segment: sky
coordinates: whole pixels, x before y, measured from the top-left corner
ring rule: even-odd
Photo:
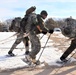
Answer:
[[[8,52],[11,47],[13,44],[16,38],[17,37],[13,37],[6,40],[3,39],[5,39],[9,37],[14,34],[16,33],[12,32],[7,32],[9,33],[5,32],[0,32],[0,35],[2,35],[0,38],[0,67],[0,71],[3,70],[12,69],[19,68],[28,67],[27,62],[26,64],[23,60],[22,62],[22,59],[25,59],[25,54],[24,56],[25,50],[24,46],[22,42],[15,48],[17,49],[14,49],[13,53],[17,56],[13,57],[9,57],[5,56],[8,55]],[[43,50],[43,48],[47,40],[48,36],[46,35],[43,36],[43,34],[40,34],[40,37],[44,36],[43,37],[40,41],[41,43],[41,47],[42,47],[39,53],[37,54],[36,59],[39,59],[41,62],[45,61],[49,66],[56,67],[58,66],[59,67],[63,65],[64,64],[60,64],[56,63],[56,61],[60,61],[60,58],[63,53],[62,50],[59,50],[58,47],[53,46],[56,45],[54,44],[59,45],[59,43],[55,42],[51,39],[49,39],[47,45],[46,43],[46,48]],[[52,37],[56,38],[59,37],[61,39],[66,38],[60,33],[62,32],[54,32],[54,36]],[[71,62],[74,62],[72,61],[76,62],[76,59],[72,58],[74,57],[69,56],[68,59],[71,57]],[[45,65],[43,64],[41,65],[39,66],[41,67]],[[40,54],[41,55],[40,60],[39,58]],[[41,54],[42,50],[43,51],[42,55]],[[30,49],[28,50],[31,50],[31,46]],[[1,41],[1,40],[3,40],[5,41]],[[61,46],[63,46],[62,44]],[[10,40],[12,41],[9,41]]]
[[[36,6],[36,11],[35,11],[38,15],[42,10],[46,10],[48,13],[48,17],[60,18],[64,18],[72,16],[74,18],[76,18],[76,0],[1,0],[0,3],[0,20],[4,20],[9,19],[15,17],[24,17],[25,13],[26,10],[32,6]]]

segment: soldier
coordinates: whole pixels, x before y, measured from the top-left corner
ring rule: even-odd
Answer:
[[[35,13],[31,13],[28,19],[27,23],[25,27],[26,33],[30,33],[29,34],[28,36],[31,43],[31,48],[32,50],[28,53],[30,54],[26,56],[27,60],[27,61],[32,62],[36,64],[40,64],[39,63],[39,60],[38,62],[38,63],[37,63],[36,58],[36,56],[39,52],[41,48],[41,46],[39,38],[38,39],[37,34],[41,33],[46,34],[48,31],[44,26],[44,23],[43,18],[44,20],[47,16],[48,15],[46,11],[44,10],[42,11],[41,12],[41,13],[37,15]],[[49,30],[49,34],[50,33],[53,33],[53,30]]]
[[[21,43],[22,40],[24,44],[26,49],[25,54],[28,54],[29,52],[29,42],[27,41],[29,41],[28,37],[23,38],[23,33],[20,28],[20,23],[21,19],[22,18],[18,17],[16,18],[12,21],[10,28],[9,26],[9,30],[11,31],[13,31],[17,32],[17,39],[16,40],[9,51],[8,50],[8,54],[11,56],[14,56],[13,50],[15,49],[17,45]]]
[[[71,39],[71,44],[70,45],[60,58],[61,61],[63,62],[67,62],[69,60],[66,59],[69,55],[70,54],[73,52],[76,47],[76,39],[75,37],[72,41]]]
[[[76,37],[75,39],[76,35],[76,20],[75,20],[71,18],[67,18],[65,21],[67,22],[67,27],[65,28],[63,32],[70,38],[72,39],[71,42],[71,44],[70,45],[62,55],[60,58],[61,62],[67,62],[68,61],[67,58],[74,50],[76,47]]]
[[[27,55],[29,52],[29,39],[30,38],[26,37],[23,38],[24,33],[26,33],[25,27],[27,23],[27,21],[29,14],[31,14],[34,10],[35,12],[36,7],[34,6],[30,7],[30,8],[26,10],[26,16],[25,14],[24,18],[20,19],[22,18],[15,18],[12,22],[11,27],[9,29],[19,33],[19,35],[17,35],[17,39],[16,40],[11,48],[8,53],[10,56],[14,56],[14,53],[12,53],[13,51],[20,42],[23,41],[24,44],[26,49],[25,54]],[[18,22],[15,20],[19,19]]]

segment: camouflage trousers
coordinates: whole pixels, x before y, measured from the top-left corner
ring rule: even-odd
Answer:
[[[69,55],[70,54],[73,52],[76,47],[76,39],[74,39],[72,40],[70,45],[60,58],[62,60],[66,59]]]
[[[20,44],[23,40],[24,45],[26,49],[26,51],[29,51],[29,41],[28,37],[23,37],[25,38],[21,37],[24,35],[20,33],[21,34],[17,35],[17,38],[11,48],[10,51],[13,51],[15,49],[18,44]]]
[[[30,32],[29,35],[29,39],[31,43],[31,52],[29,54],[33,60],[34,59],[35,59],[37,54],[38,54],[41,48],[41,46],[40,41],[38,37],[34,32]]]

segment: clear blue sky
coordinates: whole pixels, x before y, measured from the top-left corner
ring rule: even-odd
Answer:
[[[25,12],[28,8],[32,6],[36,6],[37,9],[36,10],[37,15],[39,13],[43,10],[46,10],[48,13],[48,17],[64,18],[72,16],[74,18],[76,18],[76,1],[74,0],[52,0],[54,1],[50,0],[1,0],[0,3],[0,20],[4,20],[9,19],[15,17],[20,17],[18,16],[23,17],[25,13]]]

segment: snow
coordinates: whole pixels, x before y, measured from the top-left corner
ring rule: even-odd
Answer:
[[[28,65],[26,63],[22,61],[22,58],[25,58],[25,54],[24,56],[25,51],[24,46],[22,42],[18,45],[16,49],[14,49],[13,53],[17,55],[14,57],[6,57],[6,55],[7,55],[9,50],[14,42],[16,38],[16,36],[14,36],[10,38],[8,38],[16,33],[12,32],[0,32],[1,37],[0,38],[0,69],[3,70],[9,69],[20,68],[25,67]],[[47,45],[45,46],[47,46],[44,50],[44,52],[43,49],[43,48],[48,38],[48,36],[46,35],[43,36],[43,34],[40,34],[40,38],[42,35],[43,37],[44,38],[40,39],[42,48],[41,49],[41,50],[38,54],[36,59],[38,59],[41,53],[43,51],[42,56],[41,54],[40,61],[46,61],[44,62],[48,63],[49,66],[56,65],[57,66],[61,66],[61,65],[56,63],[57,59],[58,61],[63,52],[60,50],[59,51],[57,47],[56,49],[53,45],[54,44],[53,40],[49,39]],[[59,34],[61,35],[55,36],[57,37],[61,37],[61,38],[65,36],[62,35],[59,33],[54,32],[57,34]],[[76,58],[75,60],[73,57],[72,62],[73,60],[76,61]],[[30,49],[31,51],[31,48]]]

